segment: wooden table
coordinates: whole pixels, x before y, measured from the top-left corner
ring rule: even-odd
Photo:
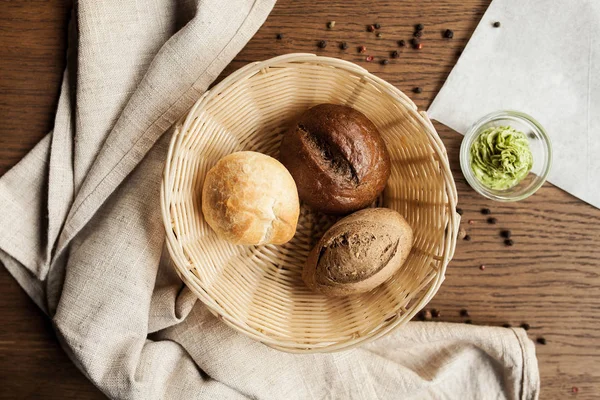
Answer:
[[[548,184],[530,199],[514,204],[503,204],[487,201],[469,188],[459,170],[458,155],[461,136],[440,124],[435,124],[447,147],[459,191],[460,207],[464,210],[463,225],[473,239],[469,242],[460,241],[445,282],[430,306],[442,310],[440,320],[460,322],[459,309],[468,308],[472,322],[481,325],[530,324],[530,338],[545,337],[547,344],[537,346],[542,383],[541,399],[563,399],[573,397],[572,386],[579,387],[578,399],[600,398],[600,211]],[[313,52],[356,62],[409,94],[420,108],[426,109],[439,90],[488,5],[490,0],[440,1],[394,1],[334,0],[326,2],[310,0],[280,0],[263,27],[225,71],[224,76],[249,62],[291,52]],[[67,23],[71,5],[68,0],[0,2],[0,175],[8,170],[51,129],[64,65]],[[4,268],[0,268],[0,317],[3,322],[0,328],[0,398],[103,398],[102,394],[77,371],[60,348],[47,318],[38,310]],[[416,22],[425,24],[422,51],[398,47],[397,39],[410,39]],[[515,244],[506,248],[498,234],[501,227],[512,230]],[[499,221],[496,226],[488,224],[479,210],[488,206]],[[394,50],[400,51],[400,57],[384,66],[377,62]],[[366,25],[381,23],[381,39],[366,31]],[[442,32],[447,28],[454,30],[454,40],[442,39]],[[327,31],[325,24],[330,20],[336,20],[335,29]],[[350,47],[344,52],[337,45],[345,40]],[[319,40],[328,40],[326,49],[316,47]],[[356,47],[367,46],[366,54],[358,54]],[[374,63],[364,61],[368,53],[375,57]],[[410,91],[417,86],[424,90],[419,95]],[[284,39],[276,40],[276,33],[283,33]]]

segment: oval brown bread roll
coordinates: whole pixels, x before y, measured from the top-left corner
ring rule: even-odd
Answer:
[[[317,292],[332,296],[341,296],[369,291],[387,280],[400,268],[407,258],[413,243],[413,232],[406,220],[396,211],[385,208],[363,209],[342,219],[330,228],[311,251],[303,271],[302,277],[307,286]]]
[[[296,187],[293,178],[282,164],[273,158],[257,152],[244,151],[231,154],[223,158],[207,173],[202,192],[202,211],[205,219],[218,236],[234,244],[252,245],[269,244],[282,244],[288,241],[294,236],[299,214],[299,201]]]
[[[306,111],[284,135],[280,149],[280,160],[290,172],[296,182],[300,199],[313,208],[326,213],[337,214],[345,214],[365,207],[371,204],[384,189],[390,174],[390,158],[384,142],[375,126],[365,115],[350,107],[331,104],[320,104]]]

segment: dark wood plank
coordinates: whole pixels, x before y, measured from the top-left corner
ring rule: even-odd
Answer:
[[[430,305],[442,311],[440,320],[460,322],[459,309],[467,308],[475,324],[496,325],[529,323],[531,338],[546,337],[547,345],[537,347],[542,383],[541,399],[564,399],[572,396],[571,387],[578,386],[580,399],[597,398],[600,394],[600,372],[597,361],[600,357],[600,297],[600,211],[548,184],[530,199],[514,204],[503,204],[487,201],[469,188],[459,170],[458,155],[461,136],[439,124],[435,124],[448,149],[459,192],[460,206],[464,209],[463,226],[474,240],[460,242],[442,288]],[[247,63],[291,52],[307,52],[336,57],[356,62],[408,93],[420,108],[426,109],[438,92],[488,5],[489,0],[399,2],[392,0],[369,2],[354,0],[320,2],[308,0],[279,0],[264,26],[224,72],[221,78]],[[23,1],[0,3],[0,138],[0,174],[12,166],[51,128],[64,61],[65,35],[69,5],[62,1]],[[3,268],[0,273],[0,283],[4,289],[0,297],[0,314],[5,322],[0,331],[0,392],[8,397],[83,398],[101,396],[70,363],[56,342],[49,324]],[[425,24],[422,51],[397,47],[397,39],[410,40],[415,23]],[[515,246],[507,248],[498,235],[500,228],[512,229]],[[499,220],[498,225],[488,225],[478,210],[488,206]],[[377,62],[394,50],[401,52],[400,58],[384,66]],[[380,38],[366,31],[366,25],[377,22],[382,25]],[[442,32],[447,28],[454,29],[454,40],[442,39]],[[328,40],[328,47],[320,50],[316,45],[319,40]],[[342,41],[348,42],[349,49],[343,52],[337,45]],[[325,29],[328,20],[337,21],[334,30]],[[367,46],[366,54],[358,54],[356,47]],[[418,96],[410,91],[417,86],[424,88]],[[375,62],[364,61],[368,54],[375,56]],[[284,40],[276,40],[276,33],[284,33]]]

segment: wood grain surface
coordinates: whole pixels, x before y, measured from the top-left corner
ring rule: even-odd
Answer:
[[[469,188],[459,169],[458,156],[461,136],[440,124],[435,124],[448,150],[459,192],[459,206],[464,210],[463,225],[473,240],[459,242],[454,260],[450,263],[446,280],[430,306],[441,311],[440,321],[465,322],[458,310],[467,309],[474,324],[493,325],[529,323],[531,338],[545,337],[547,345],[537,345],[542,384],[541,399],[600,399],[600,211],[548,184],[544,185],[535,196],[515,204],[501,204],[486,200]],[[279,0],[264,26],[223,73],[221,78],[247,63],[291,52],[308,52],[337,57],[356,62],[405,91],[422,110],[427,108],[442,85],[487,7],[490,0],[443,1]],[[0,1],[0,175],[8,170],[51,129],[65,58],[67,24],[71,5],[69,1],[51,0]],[[38,310],[4,268],[0,268],[0,319],[0,398],[103,398],[102,394],[78,371],[59,347],[48,319]],[[410,40],[415,23],[425,24],[422,50],[398,47],[397,40]],[[500,229],[511,229],[515,245],[506,247],[499,235]],[[382,25],[380,39],[366,30],[367,24],[377,23]],[[485,206],[499,222],[492,226],[480,212]],[[396,49],[401,55],[384,66],[378,62]],[[454,31],[454,39],[444,39],[441,34],[447,27]],[[325,25],[331,20],[337,21],[334,29],[328,30]],[[327,47],[319,50],[317,42],[326,39]],[[358,53],[357,46],[367,46],[366,54]],[[350,46],[344,51],[338,47],[342,40]],[[365,55],[374,55],[374,62],[365,62]],[[411,91],[417,86],[424,90],[419,95]],[[278,33],[284,34],[283,40],[275,40]],[[571,393],[575,385],[580,393]]]

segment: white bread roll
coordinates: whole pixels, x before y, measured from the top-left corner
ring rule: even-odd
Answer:
[[[218,236],[234,244],[249,245],[282,244],[288,241],[294,236],[299,215],[299,200],[296,185],[290,173],[280,162],[269,156],[257,152],[243,151],[228,155],[220,160],[209,171],[205,179],[202,194],[202,211],[207,222]]]

